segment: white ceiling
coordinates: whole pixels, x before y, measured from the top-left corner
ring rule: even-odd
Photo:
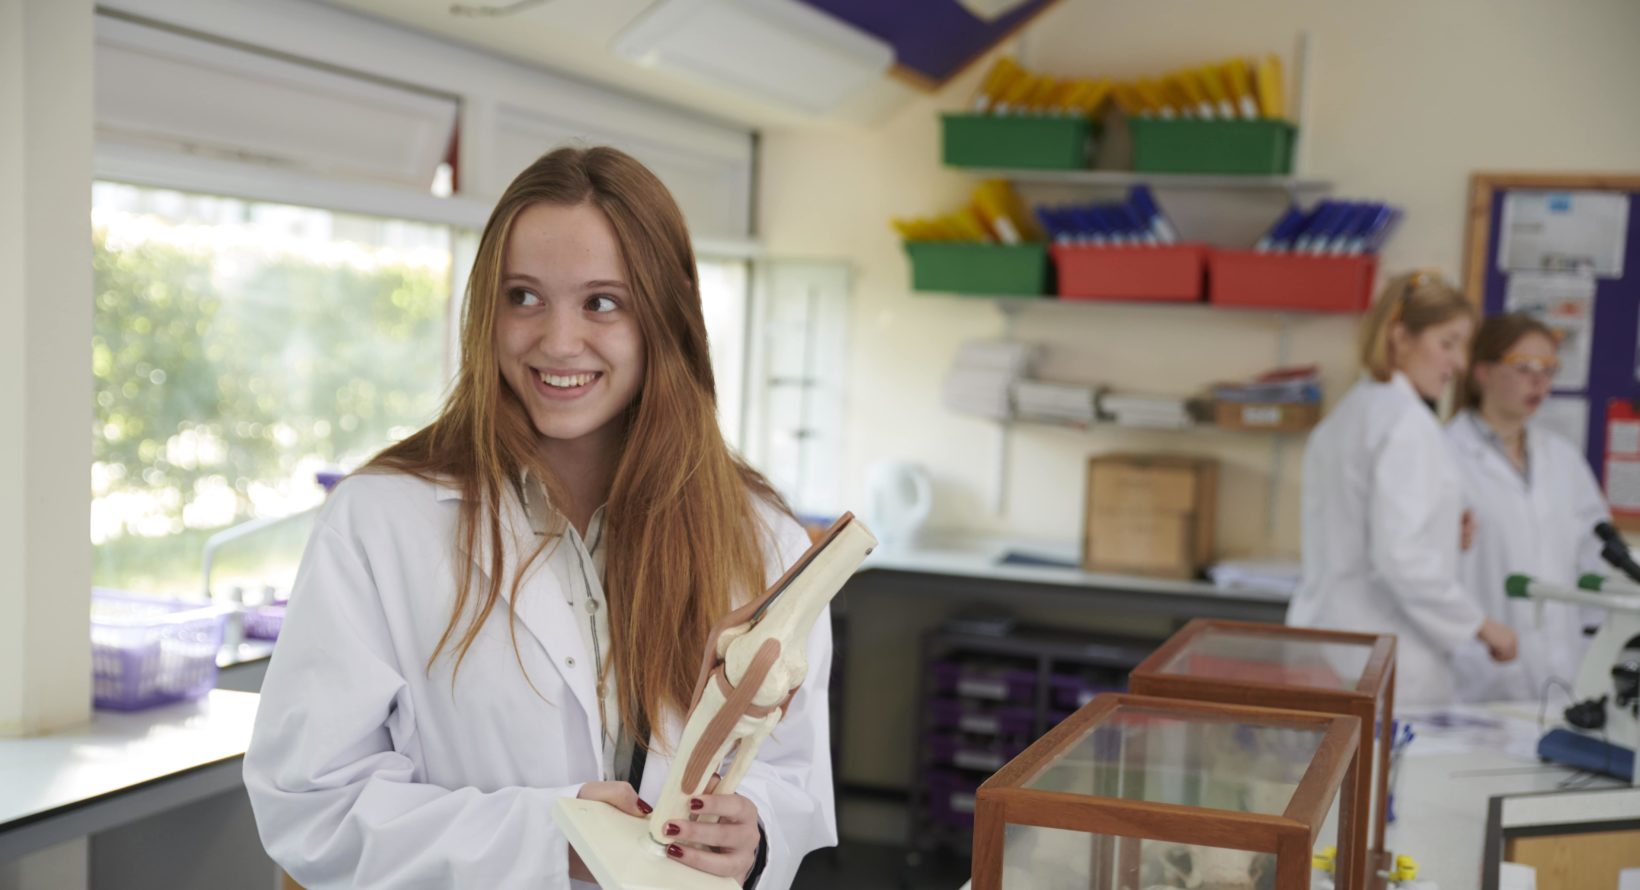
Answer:
[[[887,77],[822,120],[761,100],[688,81],[621,59],[610,48],[616,36],[651,5],[651,0],[547,0],[506,15],[476,17],[452,14],[451,7],[459,2],[469,6],[508,7],[515,0],[321,0],[329,4],[391,22],[552,71],[657,100],[731,122],[764,129],[874,122],[915,95],[912,89]]]

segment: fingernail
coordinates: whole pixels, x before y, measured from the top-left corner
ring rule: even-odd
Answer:
[[[682,859],[683,854],[683,849],[677,844],[670,844],[667,848],[667,853],[670,857]]]
[[[690,801],[690,808],[697,811],[703,809],[704,803],[700,798],[692,798]]]
[[[664,832],[666,836],[677,836],[681,830],[677,824],[669,822],[665,826]]]
[[[637,805],[641,812],[646,815],[652,813],[652,807],[641,799],[638,799]]]

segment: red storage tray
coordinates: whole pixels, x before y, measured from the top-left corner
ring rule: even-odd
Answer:
[[[1057,268],[1058,294],[1062,300],[1132,300],[1194,302],[1203,299],[1205,266],[1208,248],[1198,244],[1105,246],[1101,245],[1054,245],[1049,249]]]
[[[1232,307],[1325,312],[1363,312],[1370,305],[1377,264],[1376,256],[1321,256],[1285,253],[1263,253],[1247,250],[1213,250],[1209,258],[1208,301],[1214,305]]]

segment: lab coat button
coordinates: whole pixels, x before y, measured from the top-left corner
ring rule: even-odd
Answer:
[[[566,657],[565,662],[567,667],[572,668],[575,666],[575,659],[572,657]]]

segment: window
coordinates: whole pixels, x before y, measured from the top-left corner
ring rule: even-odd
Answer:
[[[197,594],[204,543],[211,534],[245,520],[297,514],[322,499],[315,473],[326,466],[351,468],[433,418],[445,388],[454,229],[447,226],[102,182],[93,189],[95,319],[92,362],[95,381],[92,529],[95,585],[156,593]],[[242,541],[222,554],[211,585],[218,594],[231,587],[287,589],[308,530],[299,522]]]
[[[817,517],[837,516],[844,506],[841,485],[846,377],[849,270],[839,263],[773,260],[760,264],[757,303],[751,342],[751,381],[747,398],[747,455],[799,513]]]
[[[93,189],[95,297],[93,356],[95,391],[92,484],[93,582],[99,586],[166,595],[198,595],[206,542],[212,535],[246,521],[296,517],[223,546],[213,565],[211,588],[217,596],[239,589],[250,602],[287,592],[312,523],[306,512],[323,498],[315,474],[326,468],[354,469],[376,452],[434,418],[458,354],[458,294],[476,249],[477,233],[442,225],[346,214],[311,208],[104,182]],[[743,416],[748,270],[742,260],[702,258],[698,267],[724,437],[739,448]]]
[[[748,267],[744,261],[714,259],[703,257],[697,259],[703,314],[707,332],[717,398],[719,424],[726,442],[737,451],[743,446],[742,420],[744,416],[748,286]]]

